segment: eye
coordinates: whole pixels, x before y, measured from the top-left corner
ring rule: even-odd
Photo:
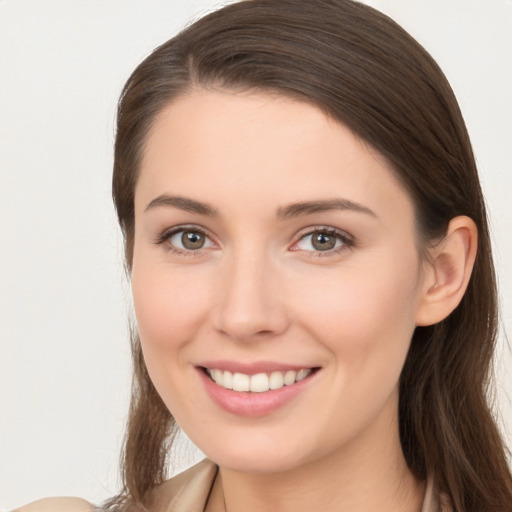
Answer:
[[[181,227],[163,233],[157,240],[157,244],[166,244],[168,250],[181,254],[185,253],[196,252],[213,246],[214,245],[211,239],[206,235],[204,231],[198,228],[194,227],[187,228]]]
[[[332,228],[319,228],[302,236],[298,242],[294,246],[293,250],[299,250],[311,252],[338,252],[348,246],[353,245],[351,238],[347,235]]]
[[[204,247],[207,241],[207,237],[203,233],[196,231],[188,231],[184,231],[178,232],[169,238],[170,243],[175,246],[181,249],[192,250],[196,250],[200,249]]]

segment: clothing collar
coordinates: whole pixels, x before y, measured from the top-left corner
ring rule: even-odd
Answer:
[[[150,505],[150,510],[157,512],[203,512],[205,508],[218,472],[218,466],[209,459],[205,459],[157,487],[153,493]],[[421,512],[449,512],[446,499],[440,496],[436,489],[432,478],[428,478],[426,488],[425,495]]]

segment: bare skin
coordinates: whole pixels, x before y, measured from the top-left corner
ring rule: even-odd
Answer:
[[[313,106],[278,96],[197,90],[176,99],[162,111],[149,134],[135,196],[135,233],[132,285],[135,309],[146,365],[156,389],[184,431],[221,468],[208,507],[208,512],[298,512],[316,510],[327,512],[420,512],[425,483],[416,481],[404,461],[398,434],[398,381],[415,327],[440,321],[456,307],[467,285],[476,248],[476,230],[469,218],[454,218],[443,244],[431,252],[428,262],[419,255],[413,203],[385,161],[342,126]],[[272,405],[272,397],[283,390],[259,391],[256,408],[245,391],[229,389],[211,377],[216,369],[224,379],[226,367],[238,369],[252,383],[253,367],[266,374],[283,366],[308,370],[293,397]]]
[[[205,512],[247,511],[252,512],[292,511],[299,512],[315,510],[358,511],[388,511],[405,512],[420,511],[425,490],[425,484],[416,480],[409,471],[404,461],[398,439],[394,445],[387,440],[383,443],[387,448],[388,454],[379,453],[379,441],[363,436],[360,441],[361,449],[354,447],[354,454],[345,453],[342,460],[333,460],[331,464],[325,459],[303,466],[300,472],[291,472],[287,475],[247,475],[227,470],[221,468]],[[337,454],[332,454],[335,459]]]

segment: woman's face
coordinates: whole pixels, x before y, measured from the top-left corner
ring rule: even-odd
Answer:
[[[146,364],[156,389],[184,431],[212,459],[223,467],[247,471],[282,471],[329,456],[356,454],[359,447],[379,446],[397,439],[398,380],[416,323],[423,288],[422,263],[418,255],[412,202],[385,162],[347,129],[313,106],[282,97],[253,93],[240,94],[199,90],[180,97],[162,111],[148,136],[135,198],[136,215],[132,283],[135,310]]]

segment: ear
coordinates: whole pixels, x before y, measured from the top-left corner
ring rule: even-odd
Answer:
[[[425,264],[424,284],[416,315],[416,325],[421,326],[433,325],[445,319],[459,304],[466,290],[476,258],[478,235],[477,228],[473,220],[465,216],[461,216],[451,219],[446,234],[439,245],[430,250],[430,258]]]

